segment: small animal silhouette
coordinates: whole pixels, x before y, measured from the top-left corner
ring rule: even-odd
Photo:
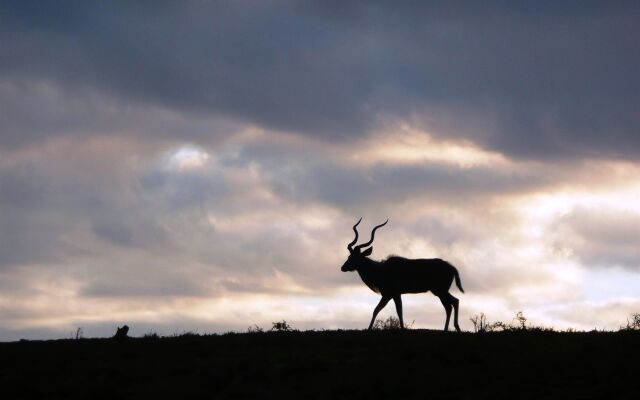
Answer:
[[[395,256],[391,256],[381,261],[374,261],[367,257],[372,254],[373,247],[362,250],[373,243],[376,230],[387,224],[388,220],[384,223],[376,226],[372,231],[370,241],[352,248],[358,239],[357,227],[363,218],[361,218],[353,227],[355,238],[347,247],[350,253],[348,258],[341,268],[342,272],[357,271],[364,283],[371,289],[383,297],[375,308],[368,330],[372,328],[377,315],[392,298],[395,304],[401,327],[404,327],[401,294],[431,292],[439,298],[446,311],[446,320],[444,330],[448,330],[452,307],[454,311],[454,327],[459,332],[458,316],[459,300],[448,292],[454,279],[459,290],[464,293],[457,269],[446,261],[439,259],[411,259]]]
[[[117,327],[117,329],[116,333],[113,338],[119,340],[123,340],[128,338],[127,333],[128,335],[129,327],[126,325],[125,325],[121,327]]]

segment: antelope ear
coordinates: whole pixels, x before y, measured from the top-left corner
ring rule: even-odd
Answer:
[[[372,253],[373,248],[371,247],[369,247],[369,248],[363,251],[362,252],[361,254],[366,257],[366,256],[370,256]]]

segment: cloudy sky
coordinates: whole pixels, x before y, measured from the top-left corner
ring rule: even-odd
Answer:
[[[0,6],[0,340],[67,337],[80,326],[89,337],[112,335],[116,325],[130,324],[132,334],[242,331],[254,323],[267,328],[281,319],[300,329],[365,328],[378,298],[352,273],[339,272],[358,217],[365,240],[372,226],[390,218],[389,224],[378,232],[372,258],[394,254],[418,258],[442,257],[458,267],[466,293],[451,290],[461,301],[461,326],[471,330],[470,317],[483,311],[492,320],[510,321],[521,310],[531,323],[559,328],[617,329],[631,312],[640,312],[640,7],[634,2],[573,1],[561,2],[374,2],[202,1],[184,2],[1,1]],[[431,294],[405,296],[405,318],[416,327],[441,329],[445,311]],[[380,316],[395,315],[391,305]]]

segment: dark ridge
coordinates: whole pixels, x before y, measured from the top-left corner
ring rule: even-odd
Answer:
[[[0,343],[0,384],[3,399],[143,399],[258,398],[295,399],[368,398],[489,399],[512,398],[522,399],[635,398],[640,389],[638,360],[640,356],[640,333],[636,331],[559,333],[540,330],[479,334],[416,330],[373,331],[273,332],[198,336],[194,334],[163,338],[155,336],[118,341],[110,339],[89,339]]]

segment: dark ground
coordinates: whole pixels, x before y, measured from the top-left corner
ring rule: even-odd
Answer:
[[[640,332],[613,332],[567,333],[526,331],[480,334],[411,330],[407,331],[372,331],[280,332],[134,339],[119,342],[108,339],[91,339],[0,343],[0,399],[40,398],[45,399],[126,399],[255,398],[294,399],[371,398],[482,399],[510,398],[521,399],[640,398]]]

